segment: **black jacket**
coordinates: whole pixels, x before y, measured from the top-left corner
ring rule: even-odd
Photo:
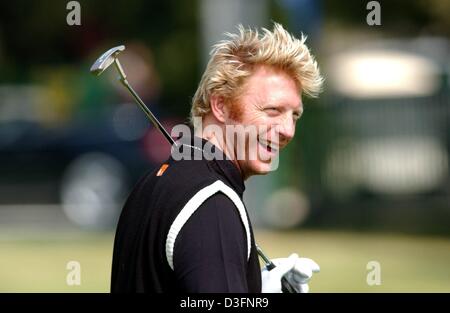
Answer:
[[[161,167],[143,177],[137,184],[131,193],[122,211],[117,228],[114,245],[111,284],[111,292],[261,292],[261,274],[252,229],[246,210],[242,205],[239,209],[236,203],[241,202],[245,186],[239,171],[230,160],[176,160],[170,157]],[[193,159],[210,142],[201,140],[195,145],[193,140],[182,147]],[[217,149],[215,155],[223,153]]]

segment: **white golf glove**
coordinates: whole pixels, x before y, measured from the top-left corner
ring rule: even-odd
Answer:
[[[272,259],[272,261],[276,267],[270,271],[265,267],[263,268],[261,273],[262,277],[262,293],[282,293],[282,285],[281,280],[284,276],[299,293],[305,293],[309,292],[309,288],[308,284],[313,274],[320,271],[320,268],[318,264],[312,260],[307,258],[299,258],[297,254],[293,253],[287,258],[282,258]]]

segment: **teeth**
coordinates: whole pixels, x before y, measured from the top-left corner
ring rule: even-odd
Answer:
[[[262,140],[258,141],[261,142],[259,143],[265,147],[270,147],[270,149],[274,152],[278,151],[278,148],[271,143],[270,143],[266,141],[260,141]]]

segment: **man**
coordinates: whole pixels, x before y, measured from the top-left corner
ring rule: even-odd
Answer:
[[[302,39],[293,38],[280,24],[274,24],[273,32],[263,28],[263,34],[240,26],[238,34],[228,34],[229,38],[216,45],[193,100],[191,118],[196,136],[184,136],[173,150],[170,158],[158,169],[142,178],[135,187],[125,205],[118,224],[114,245],[111,292],[281,292],[281,278],[288,277],[301,292],[307,292],[309,278],[320,269],[314,261],[293,254],[288,258],[273,260],[276,266],[273,270],[260,269],[252,228],[242,198],[245,187],[244,181],[252,175],[265,174],[273,170],[278,151],[284,148],[294,137],[296,123],[303,111],[301,95],[317,96],[323,82],[317,64]]]

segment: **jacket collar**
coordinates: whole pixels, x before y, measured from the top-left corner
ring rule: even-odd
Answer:
[[[221,149],[206,139],[194,136],[195,137],[180,139],[179,143],[183,145],[182,149],[188,148],[190,155],[196,159],[206,159],[211,169],[224,178],[237,193],[242,197],[245,190],[245,186],[243,178],[239,169],[226,155]]]

